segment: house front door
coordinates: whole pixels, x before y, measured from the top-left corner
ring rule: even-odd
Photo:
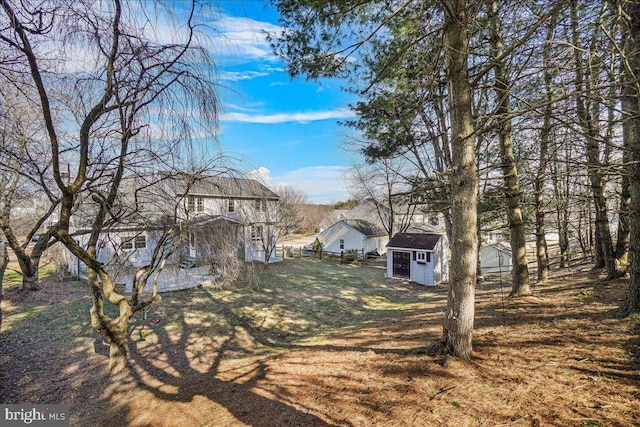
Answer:
[[[395,277],[410,278],[410,261],[411,257],[409,252],[393,251],[393,276]]]

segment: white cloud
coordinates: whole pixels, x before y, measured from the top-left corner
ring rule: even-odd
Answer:
[[[271,73],[270,72],[262,71],[252,71],[249,70],[245,71],[230,71],[224,72],[220,74],[220,80],[235,81],[250,80],[256,78],[267,76]]]
[[[293,170],[277,176],[273,176],[273,182],[279,184],[289,185],[305,193],[313,203],[334,203],[338,201],[348,199],[349,194],[344,177],[349,167],[339,166],[313,166]]]
[[[249,80],[270,75],[275,72],[282,72],[284,69],[280,67],[273,67],[265,66],[260,68],[260,70],[252,70],[232,71],[228,71],[220,73],[220,77],[222,80],[233,81]]]
[[[274,54],[267,40],[267,34],[278,35],[285,31],[280,26],[266,22],[258,21],[244,17],[235,17],[223,15],[215,22],[216,31],[220,32],[212,37],[213,50],[219,55],[226,57],[235,57],[249,62],[255,60],[260,60],[277,63],[278,59]]]
[[[248,178],[253,179],[259,182],[268,187],[270,187],[273,180],[271,176],[271,172],[267,167],[262,166],[258,168],[253,170],[252,170],[247,173]]]
[[[315,121],[350,118],[355,117],[355,113],[351,110],[346,108],[332,110],[304,112],[294,112],[271,114],[250,114],[237,112],[225,113],[220,115],[219,120],[229,122],[244,122],[249,123],[272,124],[292,122],[298,122],[302,123]]]

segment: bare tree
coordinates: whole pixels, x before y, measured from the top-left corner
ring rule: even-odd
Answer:
[[[401,157],[379,159],[376,163],[356,165],[351,168],[349,175],[350,187],[355,198],[363,202],[368,200],[372,202],[378,220],[391,239],[397,233],[405,232],[414,218],[418,205],[412,198],[413,190],[411,179],[418,173],[415,169],[408,167],[407,160]]]
[[[54,213],[60,199],[51,188],[55,186],[51,174],[51,161],[46,148],[40,141],[42,133],[41,121],[30,104],[21,100],[7,83],[7,87],[0,96],[1,111],[0,119],[0,228],[17,259],[22,277],[22,290],[40,290],[39,273],[40,260],[45,250],[52,244],[51,233],[55,226]]]
[[[264,256],[263,260],[265,264],[269,262],[275,251],[278,243],[283,239],[291,235],[299,226],[301,219],[300,206],[306,202],[307,198],[305,194],[291,186],[285,185],[281,185],[275,190],[279,197],[278,201],[265,199],[256,200],[253,212],[253,217],[256,223],[252,226],[251,235],[251,239],[259,244]]]
[[[88,279],[92,295],[91,324],[110,344],[110,369],[114,373],[127,367],[127,327],[130,317],[154,300],[129,300],[116,291],[114,281],[105,267],[97,258],[97,246],[106,224],[114,218],[122,183],[127,171],[175,166],[171,149],[163,150],[155,145],[159,141],[174,143],[186,141],[197,131],[214,135],[215,105],[215,87],[208,72],[210,62],[206,51],[197,47],[196,3],[186,9],[184,21],[178,25],[169,42],[158,42],[152,30],[160,22],[168,22],[169,11],[160,7],[142,11],[145,5],[116,0],[105,3],[89,1],[73,2],[58,10],[57,2],[38,4],[0,0],[2,9],[0,37],[4,50],[15,58],[15,62],[3,64],[17,73],[28,76],[28,82],[37,94],[34,102],[38,105],[50,151],[52,171],[60,201],[58,225],[52,235],[88,267]],[[72,215],[78,199],[85,190],[96,207],[91,219],[91,230],[84,247],[78,244],[72,235]],[[87,54],[92,60],[71,57],[68,62],[51,63],[45,56],[44,44],[63,48],[60,52],[72,55]],[[70,177],[64,177],[63,164],[72,159]],[[117,308],[115,317],[104,310],[107,304]],[[51,65],[57,65],[60,73],[52,73]],[[150,133],[159,126],[162,132]]]

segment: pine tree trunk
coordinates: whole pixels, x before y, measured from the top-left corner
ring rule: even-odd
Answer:
[[[628,175],[624,174],[622,178],[620,199],[619,208],[618,222],[617,239],[615,253],[619,268],[625,272],[628,265],[628,255],[630,239],[629,220],[630,188],[630,184]],[[629,164],[629,155],[625,153],[625,164]]]
[[[519,185],[517,167],[513,150],[512,139],[512,129],[509,87],[504,68],[504,60],[500,59],[504,50],[497,4],[497,0],[488,0],[488,14],[491,30],[491,48],[493,60],[495,79],[494,86],[497,100],[496,117],[496,125],[499,139],[504,183],[504,191],[510,235],[510,243],[512,254],[512,287],[511,296],[522,296],[531,295],[528,264],[526,252],[526,236],[521,207],[521,191]]]
[[[603,256],[608,278],[620,277],[623,273],[618,269],[610,229],[606,201],[604,193],[604,180],[600,158],[600,136],[594,118],[597,114],[593,113],[587,108],[590,103],[585,104],[584,79],[583,64],[580,37],[578,27],[577,6],[575,0],[571,4],[571,16],[576,73],[575,78],[576,94],[576,109],[578,120],[585,134],[586,144],[585,148],[587,159],[587,174],[590,180],[595,212],[596,230],[599,236]]]
[[[472,92],[469,82],[468,60],[469,20],[466,1],[454,0],[449,2],[445,20],[445,30],[446,51],[449,73],[451,137],[452,152],[451,195],[452,229],[450,277],[450,285],[443,329],[443,345],[450,354],[465,359],[470,359],[472,351],[472,336],[474,320],[477,238],[477,181],[475,145],[472,112]]]
[[[553,78],[550,69],[550,42],[553,37],[553,32],[556,25],[555,15],[553,15],[548,25],[547,31],[546,42],[543,47],[543,66],[546,100],[543,118],[543,124],[540,135],[540,150],[539,161],[534,182],[535,207],[536,244],[537,278],[537,282],[546,282],[548,279],[549,269],[548,248],[546,238],[545,225],[545,215],[544,192],[545,178],[548,160],[548,150],[550,137],[552,129],[552,124],[553,104],[551,100],[553,96],[552,89]]]
[[[623,6],[627,16],[624,32],[623,60],[630,65],[624,68],[623,80],[624,86],[623,95],[625,99],[623,106],[623,114],[628,131],[625,144],[628,148],[629,161],[627,168],[629,178],[630,194],[629,217],[630,241],[635,242],[629,246],[629,271],[630,275],[629,290],[627,301],[627,313],[640,313],[640,159],[640,83],[636,80],[640,74],[640,2],[634,1],[626,1]]]
[[[7,249],[4,243],[0,243],[0,251],[1,249],[0,257],[0,331],[2,324],[2,312],[1,305],[3,298],[3,282],[4,274],[9,263],[9,258]]]

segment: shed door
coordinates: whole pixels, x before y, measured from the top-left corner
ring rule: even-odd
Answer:
[[[396,277],[410,278],[410,252],[393,251],[393,276]]]

